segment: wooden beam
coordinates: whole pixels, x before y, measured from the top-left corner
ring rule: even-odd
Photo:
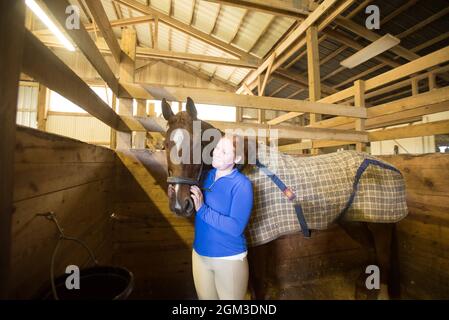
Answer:
[[[46,131],[47,110],[48,104],[48,92],[47,88],[43,85],[39,84],[38,90],[37,109],[37,127],[39,130]]]
[[[65,29],[66,32],[77,45],[92,65],[114,93],[118,94],[118,82],[114,74],[107,63],[83,25],[80,23],[80,29]],[[62,26],[66,25],[67,14],[65,12],[66,8],[71,4],[66,0],[44,0],[44,2],[48,8]]]
[[[188,73],[196,76],[201,79],[208,81],[217,86],[225,90],[230,92],[234,92],[236,90],[236,86],[228,82],[226,82],[210,76],[202,71],[194,68],[186,64],[181,63],[176,61],[166,60],[162,60],[162,64],[163,63]]]
[[[427,55],[379,75],[365,81],[365,91],[371,90],[399,79],[427,69],[439,64],[449,61],[449,46],[433,52]],[[354,95],[354,86],[353,86],[339,92],[321,99],[320,102],[333,103],[341,101]],[[288,113],[269,121],[268,124],[277,124],[300,115],[299,113]]]
[[[248,123],[218,122],[220,121],[208,121],[208,123],[221,130],[242,130],[242,134],[246,136],[257,136],[257,130],[265,130],[267,136],[289,139],[307,139],[330,140],[336,140],[364,142],[368,142],[367,133],[350,130],[324,129],[311,128],[286,125],[280,126],[270,126],[266,124]]]
[[[148,7],[142,4],[135,0],[115,0],[116,2],[126,6],[141,13],[148,15],[152,15],[159,20],[170,27],[174,28],[183,32],[206,43],[227,53],[242,59],[250,59],[250,55],[244,51],[233,46],[210,35],[167,15],[151,7]]]
[[[0,51],[2,55],[0,61],[0,99],[0,134],[2,141],[0,144],[0,186],[0,299],[7,299],[10,279],[11,243],[11,224],[13,213],[14,165],[14,159],[16,139],[16,126],[17,100],[22,54],[24,47],[25,15],[24,1],[8,0],[0,2]]]
[[[354,104],[355,107],[360,107],[365,108],[365,84],[363,80],[356,80],[354,84],[354,89],[355,93]],[[358,131],[364,131],[365,129],[365,120],[363,119],[357,119],[355,122],[355,129]],[[356,150],[360,152],[364,152],[366,148],[366,145],[362,143],[357,143],[356,146]]]
[[[127,81],[133,84],[135,73],[136,47],[137,37],[135,29],[127,29],[122,30],[121,49],[124,52],[121,56],[121,60],[119,72],[121,81]],[[133,99],[131,98],[119,96],[119,109],[118,114],[121,116],[126,116],[130,117],[133,116]],[[118,132],[116,137],[117,141],[117,149],[130,149],[132,146],[132,133],[128,132]]]
[[[149,15],[145,15],[143,16],[135,17],[122,19],[118,19],[111,21],[110,22],[111,27],[123,27],[132,25],[143,24],[154,21],[154,17]],[[33,31],[34,35],[45,35],[54,34],[48,29],[42,29]],[[98,28],[97,24],[89,23],[90,24],[85,24],[85,29],[89,32],[93,31]]]
[[[245,79],[244,83],[249,85],[256,80],[258,76],[264,72],[267,68],[272,58],[272,56],[279,57],[295,42],[302,36],[303,36],[308,28],[315,23],[334,5],[337,0],[326,0],[320,4],[318,8],[313,11],[299,26],[282,41],[271,54],[262,64],[258,69],[250,73],[250,75]],[[275,71],[278,68],[274,68]],[[240,93],[241,91],[236,92]]]
[[[237,59],[217,57],[205,55],[188,53],[186,52],[180,52],[166,51],[143,47],[136,47],[136,54],[138,59],[156,59],[165,60],[186,61],[201,62],[220,65],[234,66],[241,68],[249,68],[253,69],[257,68],[257,59],[252,59],[249,61]],[[50,47],[62,48],[63,46],[53,35],[38,35],[38,38],[45,44]],[[100,39],[97,42],[98,49],[104,54],[111,54],[111,53],[105,42]]]
[[[119,44],[112,29],[112,27],[110,23],[106,13],[102,5],[101,1],[95,0],[86,0],[86,4],[88,7],[92,15],[95,22],[103,36],[116,62],[120,64],[121,49]]]
[[[438,11],[438,12],[423,20],[404,31],[399,34],[398,34],[394,36],[400,39],[404,38],[410,35],[418,30],[435,21],[443,17],[449,13],[449,7],[447,7],[443,9]]]
[[[318,37],[318,30],[316,26],[311,26],[307,31],[306,40],[307,38],[307,56],[308,74],[309,96],[309,100],[313,102],[320,100],[321,96],[320,66],[319,58]],[[313,123],[320,120],[318,114],[312,113],[310,115],[311,122]]]
[[[263,12],[269,14],[302,20],[306,18],[310,12],[309,10],[309,6],[302,4],[305,2],[299,1],[289,0],[285,1],[273,0],[268,1],[256,0],[207,0],[205,1],[223,4],[225,5],[238,7],[255,11]]]
[[[380,126],[382,122],[378,119],[387,116],[396,114],[400,112],[435,104],[441,103],[449,101],[449,87],[438,89],[431,92],[422,93],[417,95],[390,102],[380,105],[372,107],[367,109],[368,118],[366,121],[366,127],[370,129],[372,125]],[[335,117],[335,118],[324,120],[315,124],[314,127],[341,128],[341,129],[354,127],[354,122],[352,119],[341,117]],[[387,121],[391,121],[394,119],[388,118]]]
[[[295,110],[301,112],[317,112],[322,114],[339,115],[358,118],[366,118],[366,110],[349,106],[297,100],[269,97],[264,97],[244,95],[207,89],[189,89],[177,87],[157,87],[152,85],[125,83],[120,83],[135,99],[154,99],[161,100],[163,97],[170,101],[185,101],[187,97],[191,97],[194,101],[198,103],[222,105],[247,107],[249,108],[288,111]]]
[[[150,48],[139,47],[137,50],[138,55],[143,56],[150,58],[153,58],[169,60],[187,61],[200,62],[221,65],[232,66],[242,68],[249,68],[253,69],[257,68],[257,59],[245,60],[238,59],[217,57],[208,55],[194,54],[186,52],[179,52],[158,50]]]
[[[418,79],[415,77],[416,78],[412,78],[411,83],[412,95],[418,95],[419,93]]]
[[[307,49],[308,82],[309,86],[309,101],[314,102],[318,101],[321,97],[321,91],[320,68],[319,56],[318,37],[318,29],[316,25],[313,25],[307,29],[306,37]],[[314,113],[309,113],[310,123],[314,123],[321,120],[321,115]],[[311,153],[314,154],[318,154],[319,150],[314,148]]]
[[[154,40],[154,49],[158,49],[158,45],[159,27],[159,19],[157,16],[154,21],[154,32],[153,36]]]
[[[379,141],[397,139],[426,136],[441,134],[445,134],[449,133],[449,120],[443,120],[439,121],[419,124],[396,128],[381,130],[379,131],[369,132],[369,141]]]
[[[288,84],[290,83],[286,83],[282,85],[279,88],[272,92],[269,96],[274,96],[283,90],[290,85]]]
[[[57,92],[109,126],[120,131],[129,131],[129,129],[125,124],[98,95],[93,92],[89,86],[66,65],[49,49],[44,45],[33,35],[28,30],[25,34],[25,46],[22,64],[23,72],[30,76],[50,89]]]
[[[272,51],[276,53],[276,60],[273,66],[273,72],[279,68],[292,56],[299,50],[306,45],[306,40],[304,34],[304,32],[308,27],[316,22],[316,16],[330,3],[322,2],[319,8],[316,9],[316,15],[310,14],[308,18],[309,20],[306,24],[306,19],[288,35],[284,41],[280,42],[278,46]],[[329,25],[335,18],[346,10],[355,0],[345,0],[336,7],[318,23],[318,31],[321,31]],[[251,89],[254,88],[258,73],[253,71],[248,75],[244,81]],[[259,73],[263,72],[267,66],[265,61],[258,70]],[[279,51],[285,52],[283,55],[279,56]],[[236,92],[241,94],[241,88]],[[298,33],[300,33],[300,37],[298,38]],[[300,28],[301,24],[304,26]],[[325,90],[324,86],[322,89]],[[287,46],[287,51],[285,46]]]
[[[348,30],[372,42],[373,42],[381,38],[381,36],[369,30],[363,26],[363,27],[356,23],[351,20],[344,18],[337,18],[336,21],[338,25],[343,27]],[[390,51],[410,61],[412,61],[420,57],[418,55],[412,52],[399,45],[396,45],[390,49]]]

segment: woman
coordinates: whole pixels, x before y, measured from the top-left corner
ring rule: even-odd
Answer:
[[[248,178],[237,170],[236,165],[241,160],[243,155],[237,155],[236,151],[244,148],[236,148],[238,136],[223,136],[216,146],[213,152],[212,168],[208,173],[203,183],[204,199],[200,189],[196,186],[191,187],[192,198],[197,212],[195,219],[195,236],[192,254],[192,267],[195,286],[199,300],[208,299],[243,299],[247,290],[248,278],[247,246],[244,232],[249,220],[253,203],[253,192],[251,183]]]

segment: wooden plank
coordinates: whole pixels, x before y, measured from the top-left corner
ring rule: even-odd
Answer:
[[[136,99],[160,99],[165,98],[170,101],[185,101],[189,96],[197,103],[237,106],[257,109],[261,109],[302,112],[315,112],[323,114],[338,115],[344,115],[349,117],[366,118],[366,110],[362,109],[358,109],[348,106],[289,99],[282,98],[251,96],[213,90],[195,89],[190,89],[175,87],[158,87],[142,84],[137,85],[129,83],[121,82],[121,86]]]
[[[445,134],[449,133],[449,120],[443,120],[439,121],[407,126],[377,131],[369,132],[369,141],[378,141],[395,139],[415,137],[426,136],[441,134]]]
[[[52,90],[57,92],[109,126],[120,131],[130,131],[127,127],[110,107],[97,95],[92,91],[90,87],[67,66],[49,49],[42,44],[37,38],[28,31],[26,31],[25,38],[25,47],[22,64],[24,72]]]
[[[357,131],[349,130],[324,129],[310,128],[306,127],[290,126],[285,125],[281,126],[270,126],[266,124],[246,123],[241,123],[237,124],[231,122],[207,121],[215,127],[223,131],[226,130],[234,130],[240,134],[247,136],[256,136],[259,130],[263,130],[271,137],[275,137],[289,139],[305,139],[328,140],[347,140],[361,142],[368,142],[366,133]]]
[[[92,15],[95,22],[103,36],[116,62],[120,64],[121,49],[119,44],[112,29],[111,23],[110,23],[105,11],[102,5],[101,1],[91,0],[86,0],[86,4],[88,7]]]
[[[212,64],[232,66],[243,68],[249,68],[253,69],[257,68],[257,59],[245,60],[228,58],[216,57],[208,55],[195,54],[186,52],[182,52],[166,51],[149,48],[139,47],[137,51],[139,57],[143,56],[149,58],[156,58],[168,60],[189,61],[198,62],[202,62]]]
[[[14,150],[16,138],[16,124],[17,102],[18,91],[22,54],[24,47],[25,13],[24,2],[20,1],[9,0],[0,2],[0,51],[2,54],[0,61],[0,73],[2,76],[0,80],[0,134],[2,141],[0,145],[0,180],[2,181],[0,185],[0,299],[6,299],[8,296],[8,290],[10,279],[11,226],[11,219],[13,211],[13,194],[14,176],[13,172],[14,154]]]
[[[46,87],[40,84],[39,85],[38,93],[37,110],[38,108],[37,115],[37,128],[40,130],[45,131],[46,129],[47,112],[48,108],[48,91]]]
[[[375,123],[380,124],[374,118],[397,113],[403,111],[425,106],[449,101],[449,88],[442,88],[430,92],[422,93],[418,95],[397,100],[373,107],[367,109],[368,118],[366,124],[368,128]],[[325,120],[315,124],[314,127],[337,127],[353,123],[352,119],[341,117],[336,117],[331,119]]]
[[[420,58],[405,64],[379,75],[365,81],[365,91],[371,90],[399,79],[424,70],[439,64],[449,61],[449,45]],[[326,97],[320,100],[320,102],[333,103],[346,99],[354,95],[354,88],[353,86],[334,94]],[[289,113],[268,121],[271,124],[277,124],[300,115],[297,113]]]
[[[137,132],[134,134],[134,138],[133,147],[137,149],[145,149],[146,143],[146,132]],[[136,117],[146,117],[146,102],[148,101],[141,99],[137,99]]]
[[[354,82],[355,94],[354,103],[354,107],[365,108],[365,84],[363,80],[358,80]],[[357,119],[355,122],[355,129],[359,131],[364,131],[365,129],[365,120],[363,119]],[[362,152],[366,150],[366,145],[361,143],[356,143],[356,151]]]
[[[17,136],[15,148],[15,163],[28,164],[43,164],[47,163],[58,164],[62,164],[96,163],[115,162],[114,152],[110,149],[94,146],[90,144],[82,142],[78,140],[22,126],[17,126]]]
[[[192,74],[201,79],[206,80],[219,87],[227,91],[233,92],[236,90],[236,86],[232,83],[215,78],[200,70],[194,68],[184,63],[176,62],[178,61],[163,60],[163,63],[188,73]]]
[[[268,1],[254,0],[206,0],[209,2],[213,2],[222,4],[266,13],[278,16],[282,16],[290,18],[302,20],[306,18],[309,13],[310,8],[306,3],[299,1],[290,0],[286,1],[272,0]]]
[[[153,193],[155,188],[162,190],[162,187],[158,183],[159,177],[153,174],[150,170],[144,163],[146,160],[149,163],[154,163],[154,161],[158,159],[153,155],[148,152],[142,153],[138,153],[132,152],[128,150],[121,150],[116,152],[119,158],[135,179],[138,184],[139,184],[146,194],[149,200],[150,200],[154,203],[157,198],[157,193]],[[177,228],[173,228],[180,240],[184,243],[188,245],[191,243],[191,237]],[[169,214],[174,214],[170,212]],[[160,213],[164,213],[163,211]]]
[[[125,81],[134,82],[135,72],[136,49],[137,35],[135,30],[127,28],[127,29],[122,30],[122,37],[121,42],[122,52],[119,73],[120,79]],[[118,114],[121,116],[133,116],[133,99],[128,97],[119,97],[119,109]],[[132,147],[132,133],[128,133],[118,132],[116,136],[116,148],[119,149],[123,148],[128,149]],[[126,124],[132,129],[129,123]]]
[[[92,65],[102,78],[108,85],[114,93],[118,94],[118,81],[111,69],[98,49],[82,23],[80,23],[79,28],[65,29],[64,30],[80,49]],[[61,26],[65,26],[67,17],[66,8],[71,4],[66,0],[44,0],[44,2]]]
[[[321,91],[320,68],[319,54],[318,39],[318,29],[315,24],[308,29],[306,34],[307,50],[308,81],[309,87],[309,101],[314,102],[318,101],[321,97]],[[321,120],[321,115],[316,113],[310,113],[309,115],[311,124]],[[311,154],[318,154],[319,150],[314,148],[313,148]]]

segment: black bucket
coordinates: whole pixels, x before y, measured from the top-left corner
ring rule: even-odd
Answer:
[[[60,276],[55,279],[55,284],[57,295],[60,300],[123,300],[127,299],[133,290],[134,286],[134,277],[132,273],[125,268],[106,266],[95,266],[93,267],[80,270],[80,289],[67,289],[65,284],[66,278],[70,275],[66,274]],[[41,290],[36,297],[39,300],[54,300],[51,284]]]

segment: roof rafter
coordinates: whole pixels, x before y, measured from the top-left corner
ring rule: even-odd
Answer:
[[[160,21],[169,26],[198,39],[208,44],[225,52],[234,56],[239,57],[243,59],[249,59],[254,58],[246,52],[242,50],[212,36],[193,27],[178,20],[151,7],[148,7],[140,3],[135,0],[113,0],[118,3],[144,14],[153,15],[156,19],[156,16]]]

